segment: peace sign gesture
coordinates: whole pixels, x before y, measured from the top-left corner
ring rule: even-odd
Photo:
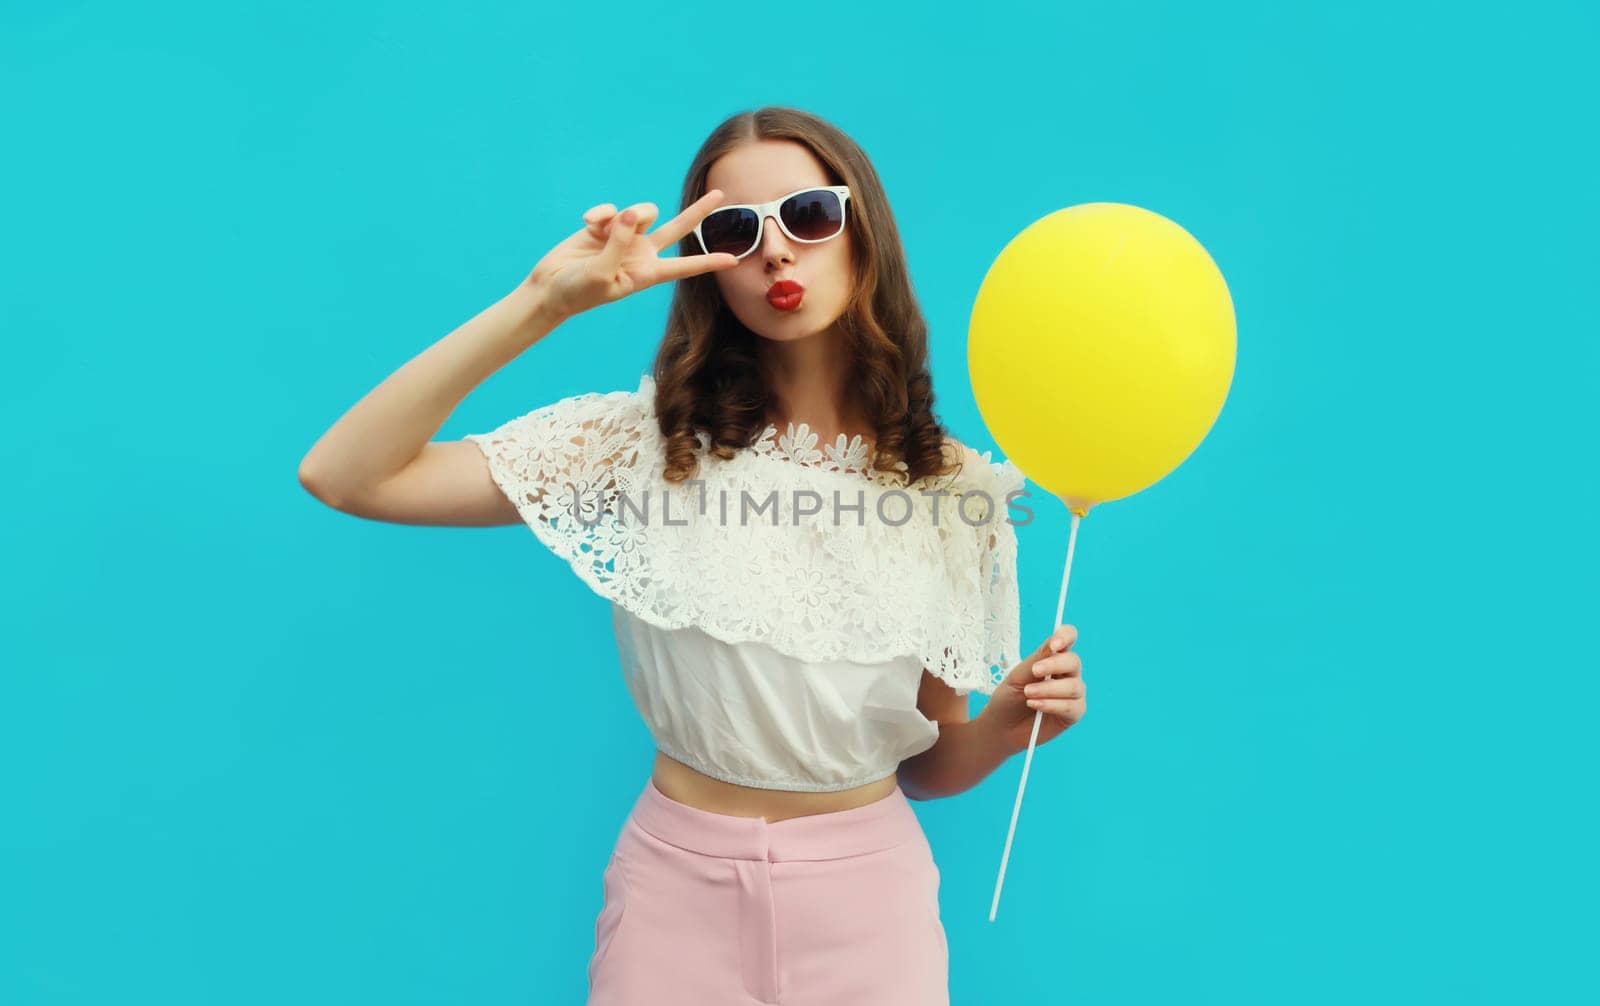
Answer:
[[[547,307],[562,319],[662,282],[736,266],[740,260],[729,253],[660,257],[659,252],[677,243],[723,200],[723,192],[714,188],[650,234],[645,234],[659,213],[653,202],[635,203],[618,214],[611,203],[595,206],[584,214],[585,226],[552,248],[536,265],[523,284],[542,287]]]

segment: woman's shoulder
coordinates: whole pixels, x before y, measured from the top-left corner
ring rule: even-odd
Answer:
[[[555,400],[535,410],[535,415],[543,415],[558,428],[571,427],[600,430],[634,439],[647,435],[655,428],[656,402],[655,384],[648,372],[640,375],[632,387],[626,386],[577,392]]]
[[[544,463],[560,459],[567,473],[581,466],[582,462],[615,464],[626,446],[638,445],[654,439],[656,396],[649,374],[643,374],[634,389],[588,390],[549,399],[525,413],[513,417],[492,430],[467,435],[466,440],[477,441],[478,445]]]
[[[948,466],[953,468],[947,480],[961,491],[980,490],[1002,496],[1023,486],[1025,479],[1020,470],[1009,460],[995,460],[991,450],[978,451],[947,431],[944,440],[945,455]]]
[[[609,414],[634,416],[654,414],[655,392],[654,383],[649,374],[642,374],[634,387],[614,387],[578,391],[547,399],[522,415],[519,419],[589,418]]]
[[[613,390],[588,392],[582,397],[599,398],[614,405],[628,406],[636,413],[653,416],[655,408],[656,392],[655,382],[649,373],[641,373],[631,387],[618,387]]]

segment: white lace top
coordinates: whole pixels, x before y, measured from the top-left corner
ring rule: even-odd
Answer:
[[[1022,472],[963,446],[963,469],[904,487],[891,474],[869,471],[869,445],[859,437],[821,446],[804,423],[780,435],[770,423],[755,443],[728,461],[703,453],[693,479],[668,483],[651,376],[643,375],[637,390],[579,394],[545,405],[488,432],[466,436],[484,452],[493,478],[535,535],[610,605],[626,685],[661,751],[714,778],[760,788],[821,791],[851,788],[893,774],[900,761],[933,746],[939,729],[915,707],[924,668],[960,692],[989,694],[1020,657],[1015,530],[1007,519],[1011,495],[1024,489]]]

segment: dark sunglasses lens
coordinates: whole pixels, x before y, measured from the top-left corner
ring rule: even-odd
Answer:
[[[750,249],[755,243],[758,226],[758,220],[753,210],[736,208],[713,211],[702,220],[700,227],[707,253],[725,253],[739,255]]]
[[[843,227],[843,204],[838,194],[824,189],[815,189],[795,195],[781,205],[780,212],[783,222],[796,238],[805,241],[821,240],[836,235]]]

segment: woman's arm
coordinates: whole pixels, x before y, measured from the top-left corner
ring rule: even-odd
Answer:
[[[1004,749],[999,735],[989,730],[987,720],[971,720],[967,697],[959,693],[924,668],[917,701],[918,711],[939,725],[939,736],[933,747],[901,762],[899,769],[899,781],[902,789],[910,799],[930,799],[953,795],[974,786],[1002,763],[1012,753]]]
[[[975,786],[1014,754],[1025,749],[1034,732],[1035,710],[1044,713],[1035,743],[1043,745],[1076,724],[1086,712],[1086,690],[1080,657],[1071,650],[1079,637],[1075,625],[1061,625],[1041,646],[1015,665],[997,687],[976,719],[969,718],[966,699],[925,670],[918,698],[918,710],[939,724],[940,734],[933,747],[900,763],[899,780],[906,795],[913,799],[929,799],[953,795]]]
[[[945,722],[939,720],[939,736],[933,747],[899,763],[899,783],[909,799],[924,800],[950,796],[967,790],[983,780],[1015,752],[1008,747],[1002,733],[991,728],[991,723],[981,715],[976,719]]]
[[[549,333],[563,319],[661,283],[739,265],[739,259],[726,253],[663,257],[658,253],[675,245],[723,200],[723,192],[715,188],[647,235],[659,212],[654,203],[635,203],[620,213],[608,202],[584,213],[585,226],[552,248],[514,290],[400,368],[349,409],[313,446],[299,465],[299,481],[314,496],[337,509],[363,517],[397,523],[472,526],[518,523],[522,517],[496,484],[481,449],[472,441],[432,442],[431,438],[467,394],[488,376]]]
[[[543,285],[525,282],[399,368],[346,411],[315,443],[299,465],[299,480],[306,490],[327,505],[358,516],[397,523],[474,526],[518,523],[521,517],[491,479],[479,447],[467,441],[431,442],[432,437],[473,388],[557,327],[559,315],[549,307]]]

